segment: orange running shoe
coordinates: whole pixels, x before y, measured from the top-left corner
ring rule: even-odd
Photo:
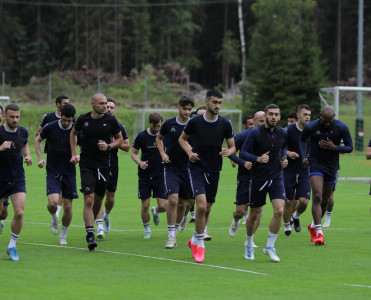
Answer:
[[[197,243],[196,245],[193,245],[192,242],[192,237],[188,242],[189,249],[190,247],[192,251],[192,257],[195,259],[198,247]]]
[[[205,248],[201,247],[198,247],[197,250],[197,252],[194,258],[197,263],[202,263],[204,260],[205,252]]]
[[[317,232],[315,228],[311,228],[311,224],[309,224],[308,227],[308,229],[311,235],[311,242],[314,242],[315,237],[316,239],[317,233]]]

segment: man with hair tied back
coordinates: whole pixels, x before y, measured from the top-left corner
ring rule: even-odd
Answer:
[[[12,261],[18,261],[19,257],[16,248],[16,243],[20,234],[23,224],[23,219],[26,196],[26,185],[25,174],[23,166],[23,157],[25,158],[25,162],[28,166],[32,166],[32,159],[30,155],[28,143],[28,132],[25,128],[18,126],[20,119],[20,108],[15,104],[8,104],[5,109],[5,124],[0,127],[0,212],[2,209],[4,200],[8,195],[13,203],[14,215],[11,225],[11,238],[7,249],[7,253]]]
[[[83,214],[86,231],[86,239],[89,250],[94,250],[97,246],[94,234],[94,220],[97,216],[101,208],[103,198],[106,192],[109,175],[109,161],[111,148],[117,148],[122,144],[123,140],[119,123],[113,115],[106,114],[107,99],[104,94],[98,93],[93,96],[91,101],[92,111],[79,116],[71,132],[70,139],[72,157],[70,161],[74,164],[79,163],[80,167],[81,184],[84,197],[84,203]],[[81,130],[81,147],[80,156],[76,154],[77,136]],[[114,140],[110,141],[113,136]]]
[[[232,155],[236,152],[235,147],[233,129],[231,121],[219,115],[219,111],[223,101],[223,97],[222,93],[213,89],[207,92],[205,101],[206,111],[204,114],[190,119],[179,139],[180,146],[187,153],[190,163],[190,175],[191,183],[196,202],[196,215],[195,230],[192,238],[187,242],[192,251],[192,256],[198,264],[204,261],[205,251],[204,236],[206,223],[210,214],[211,208],[215,200],[217,192],[220,172],[222,168],[222,162],[223,158]],[[225,138],[229,148],[223,148],[223,142]],[[192,141],[192,148],[190,148],[187,140],[191,137]]]

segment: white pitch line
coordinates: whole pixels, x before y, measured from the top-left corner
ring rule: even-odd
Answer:
[[[168,261],[177,263],[188,264],[204,267],[208,267],[213,268],[233,271],[240,272],[249,273],[257,275],[269,276],[269,274],[262,273],[246,270],[226,267],[214,265],[205,264],[201,264],[193,262],[184,261],[164,258],[148,256],[144,255],[127,253],[103,250],[94,250],[94,252],[100,252],[104,253],[121,255],[152,259],[157,260]],[[23,242],[19,242],[17,243],[28,245],[38,246],[49,247],[60,248],[73,249],[78,250],[89,251],[88,249],[84,248],[74,247],[64,246],[45,244],[31,243]]]
[[[343,285],[348,286],[358,287],[371,288],[371,286],[361,285],[353,284],[349,284],[343,283]]]

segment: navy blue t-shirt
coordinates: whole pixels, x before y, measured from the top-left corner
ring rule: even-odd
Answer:
[[[300,137],[300,149],[302,157],[306,157],[307,153],[306,144],[307,139],[310,138],[309,157],[310,164],[313,163],[323,165],[328,168],[331,172],[336,172],[339,168],[339,153],[350,153],[353,149],[352,139],[348,128],[346,124],[338,120],[334,119],[334,120],[327,129],[321,124],[319,119],[306,124]],[[327,140],[328,137],[336,146],[336,151],[321,148],[319,145],[319,140]],[[345,146],[340,146],[342,140]]]
[[[57,113],[55,112],[51,112],[53,113],[48,113],[43,116],[41,121],[40,126],[43,127],[48,123],[61,119],[61,117],[57,115]]]
[[[28,131],[23,127],[19,126],[16,130],[12,131],[8,129],[4,126],[0,126],[0,146],[5,141],[13,141],[11,148],[4,151],[0,151],[0,181],[5,182],[16,182],[25,180],[25,175],[23,165],[23,160],[22,149],[24,145],[28,143]]]
[[[240,157],[246,160],[253,162],[252,170],[251,170],[253,178],[260,180],[274,179],[282,176],[281,160],[286,154],[286,147],[287,131],[280,127],[275,127],[272,131],[264,125],[260,125],[251,129],[240,151]],[[267,164],[257,162],[258,157],[269,151],[269,160]],[[259,148],[259,153],[255,150]],[[263,133],[263,138],[261,135]]]
[[[148,178],[153,177],[163,177],[163,169],[162,158],[158,149],[156,145],[155,141],[157,134],[150,133],[149,129],[147,129],[139,133],[138,133],[134,140],[133,146],[136,150],[141,151],[141,161],[147,161],[148,167],[144,170],[138,166],[138,176]]]
[[[166,139],[166,143],[164,143],[166,149],[166,153],[169,157],[171,163],[166,164],[166,168],[169,168],[179,170],[186,170],[188,165],[189,160],[188,156],[185,151],[181,148],[178,140],[180,136],[188,122],[184,123],[180,123],[176,117],[174,117],[165,121],[162,126],[160,130],[161,135]]]
[[[215,120],[207,120],[204,114],[190,119],[184,130],[185,134],[191,136],[192,142],[192,152],[197,153],[200,160],[194,163],[189,162],[190,170],[196,169],[202,172],[213,173],[220,172],[222,168],[222,156],[219,154],[222,149],[224,139],[228,139],[233,138],[234,134],[232,125],[230,120],[219,115]]]
[[[119,123],[113,115],[105,114],[99,118],[92,118],[90,111],[89,113],[83,114],[79,116],[74,126],[77,132],[81,131],[81,135],[80,167],[93,168],[109,168],[110,164],[110,151],[101,151],[98,147],[99,140],[102,140],[109,144],[112,136],[118,134],[121,130]]]
[[[304,168],[302,164],[302,160],[299,143],[300,136],[302,132],[302,130],[298,127],[297,122],[286,127],[287,133],[287,150],[299,154],[299,157],[295,159],[291,159],[291,158],[287,156],[288,164],[287,168],[283,169],[285,173],[296,174],[301,174],[305,175],[308,174],[308,168]],[[309,141],[307,141],[307,148],[309,148]]]
[[[118,148],[113,148],[112,150],[111,148],[110,159],[110,166],[114,166],[118,165]],[[127,140],[128,138],[127,132],[125,126],[119,123],[123,139],[123,141]],[[111,141],[112,143],[112,140]]]
[[[235,136],[235,144],[236,152],[240,151],[244,142],[248,135],[251,129],[252,128],[248,128],[239,133]],[[244,167],[244,165],[246,162],[247,161],[243,159],[235,154],[229,157],[232,161],[233,161],[238,164],[238,172],[241,173],[250,174],[251,172]]]
[[[48,140],[48,146],[47,161],[46,168],[49,173],[54,173],[60,175],[76,175],[75,165],[70,162],[71,157],[70,138],[70,134],[72,129],[73,123],[68,128],[64,129],[60,123],[60,120],[49,123],[45,125],[40,133],[40,138]]]

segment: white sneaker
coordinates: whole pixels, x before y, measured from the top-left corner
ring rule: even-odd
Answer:
[[[279,262],[280,260],[280,259],[277,255],[274,247],[264,247],[263,252],[265,255],[269,255],[271,260],[274,262]]]
[[[240,224],[240,220],[238,220],[237,224],[233,218],[231,225],[229,229],[229,234],[231,237],[235,237]]]
[[[51,220],[51,231],[54,235],[58,234],[59,228],[58,224],[59,222],[58,217],[54,218],[53,217],[52,215]]]
[[[100,239],[104,239],[105,238],[104,229],[102,228],[98,228],[96,236],[96,238]]]
[[[330,227],[331,219],[332,218],[327,216],[326,215],[325,220],[322,226],[323,227]]]
[[[0,220],[0,234],[3,232],[4,228],[4,220]]]
[[[248,216],[248,211],[246,211],[244,215],[244,220],[242,224],[246,224],[246,223]]]
[[[107,234],[110,230],[110,221],[109,216],[110,215],[106,216],[104,214],[103,219],[105,227],[105,231]]]
[[[151,237],[151,231],[147,232],[145,232],[145,234],[143,238],[144,239],[150,239]]]
[[[176,240],[175,236],[170,236],[169,235],[168,240],[165,247],[168,249],[171,249],[177,246]]]
[[[245,249],[245,258],[249,260],[254,260],[254,248],[250,246],[246,246]]]
[[[59,244],[62,245],[67,245],[67,243],[66,238],[60,237],[59,238]]]
[[[185,230],[187,222],[187,218],[188,220],[187,216],[184,216],[180,224],[178,230],[180,231],[178,232],[183,232]]]
[[[257,246],[253,241],[253,248],[257,248],[260,246]],[[244,245],[246,248],[247,246],[247,240],[245,240]]]
[[[204,234],[204,240],[207,241],[211,241],[212,240],[212,236],[208,235],[208,234],[206,231]]]

